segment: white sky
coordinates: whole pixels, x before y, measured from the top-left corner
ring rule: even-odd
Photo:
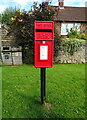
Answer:
[[[11,7],[12,6],[13,7],[17,6],[21,8],[22,9],[24,9],[29,10],[30,6],[34,3],[32,2],[36,2],[34,1],[38,2],[38,0],[0,0],[0,13],[2,13],[6,8],[10,6]],[[64,0],[64,5],[67,6],[77,6],[80,7],[78,6],[83,7],[85,6],[85,3],[87,0],[77,0],[79,1],[75,0],[70,1],[72,0]],[[58,0],[52,0],[52,6],[53,5],[58,6]],[[39,3],[43,1],[46,1],[44,0],[39,0]],[[50,1],[51,1],[51,0],[50,0]]]

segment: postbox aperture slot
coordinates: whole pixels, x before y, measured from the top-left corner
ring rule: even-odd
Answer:
[[[36,32],[52,32],[52,29],[36,29]]]

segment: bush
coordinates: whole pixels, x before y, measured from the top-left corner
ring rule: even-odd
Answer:
[[[71,35],[69,32],[68,35],[69,38],[74,38],[87,40],[87,34],[81,33],[83,34],[79,34]]]
[[[29,11],[24,11],[16,10],[15,15],[9,20],[11,21],[10,28],[10,33],[11,31],[14,35],[16,43],[17,44],[21,46],[22,46],[23,50],[22,48],[23,52],[22,50],[23,56],[23,62],[25,62],[27,57],[25,56],[30,56],[32,55],[28,53],[30,52],[26,52],[28,51],[32,51],[33,54],[34,38],[34,21],[52,21],[53,19],[54,13],[55,15],[55,11],[49,4],[49,2],[43,2],[40,4],[38,5],[35,1],[32,7],[30,8],[33,8]],[[27,50],[25,50],[27,46],[28,50],[26,51]]]
[[[73,39],[65,38],[67,39],[62,39],[60,43],[60,47],[59,48],[60,50],[65,52],[66,54],[66,52],[71,55],[72,55],[79,50],[79,49],[85,42],[86,41],[82,39],[78,39],[74,38],[75,39],[71,38]]]
[[[74,38],[87,40],[87,34],[84,33],[80,34],[79,34],[77,29],[73,28],[71,28],[69,32],[69,30],[67,30],[69,39],[70,38]]]
[[[61,36],[57,36],[59,35],[55,33],[54,40],[54,56],[58,56],[58,52],[60,48],[61,42]]]
[[[10,22],[11,17],[13,17],[15,15],[16,9],[11,7],[7,8],[6,8],[4,12],[1,14],[0,15],[0,22],[3,24],[11,24],[11,20]]]
[[[70,38],[76,38],[76,37],[78,33],[78,29],[76,28],[71,28],[70,31],[67,29],[69,39]]]
[[[78,33],[77,38],[87,40],[87,34],[81,33],[83,34],[79,34]]]

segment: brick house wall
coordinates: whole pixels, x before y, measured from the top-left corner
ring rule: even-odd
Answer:
[[[63,22],[55,22],[55,28],[57,32],[58,35],[61,35],[61,23]],[[80,33],[84,33],[87,34],[87,23],[82,23],[81,22]],[[63,38],[67,38],[67,35],[62,35]]]
[[[80,32],[80,33],[84,33],[87,34],[87,23],[81,23]]]
[[[61,35],[61,22],[55,22],[55,28],[57,32],[58,35]]]
[[[78,7],[64,6],[61,10],[60,6],[56,6],[52,7],[57,11],[55,14],[54,19],[56,26],[57,32],[58,30],[58,35],[61,35],[62,32],[62,36],[65,37],[67,36],[67,33],[64,33],[64,35],[62,30],[61,32],[61,28],[62,24],[60,23],[72,23],[79,24],[80,23],[81,24],[80,29],[80,33],[86,33],[87,35],[87,19],[86,15],[87,7]]]
[[[55,22],[55,28],[57,32],[57,33],[60,37],[61,33],[61,22]],[[62,38],[67,38],[67,36],[66,35],[62,35]]]

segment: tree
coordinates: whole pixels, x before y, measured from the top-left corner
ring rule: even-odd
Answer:
[[[11,21],[10,20],[12,16],[14,16],[16,9],[17,8],[8,7],[10,8],[6,8],[4,12],[1,14],[0,15],[0,22],[3,24],[11,24]]]
[[[26,11],[22,11],[16,10],[16,12],[14,16],[14,17],[11,18],[11,22],[12,21],[10,25],[12,31],[13,31],[16,38],[16,41],[19,45],[24,46],[28,45],[28,46],[32,47],[33,42],[34,38],[34,22],[35,20],[42,21],[49,21],[53,20],[53,17],[55,12],[50,5],[47,5],[50,3],[46,2],[44,3],[43,1],[41,5],[40,3],[38,7],[38,4],[34,2],[34,3],[31,10],[27,12]]]
[[[0,13],[0,22],[2,22],[2,15]]]
[[[27,12],[28,11],[22,10],[24,11],[16,10],[16,11],[14,16],[12,17],[11,18],[10,31],[14,33],[15,39],[17,44],[21,46],[22,46],[23,50],[23,53],[24,57],[26,56],[24,52],[25,52],[27,48],[29,52],[30,51],[32,52],[32,56],[33,54],[34,38],[34,22],[35,20],[40,21],[49,21],[53,20],[53,18],[55,11],[49,4],[49,2],[43,2],[40,4],[38,5],[35,1],[31,8],[31,10]]]
[[[34,3],[31,7],[31,10],[29,11],[22,10],[22,11],[10,8],[7,8],[2,15],[2,23],[4,23],[8,25],[9,25],[10,29],[9,33],[11,33],[12,32],[15,38],[16,43],[21,46],[22,46],[23,50],[23,59],[25,59],[25,56],[29,56],[30,55],[26,55],[26,50],[28,54],[30,50],[33,56],[34,37],[34,22],[35,20],[40,21],[52,21],[53,19],[53,17],[55,13],[55,9],[51,8],[53,7],[48,4],[50,3],[49,0],[47,1],[49,2],[43,2],[40,4],[38,5],[35,1]]]

